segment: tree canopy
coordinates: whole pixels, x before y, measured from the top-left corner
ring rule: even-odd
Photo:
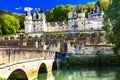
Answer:
[[[108,7],[111,2],[111,0],[98,0],[97,3],[103,11],[107,10]]]
[[[15,18],[15,17],[8,14],[4,14],[0,16],[0,21],[1,29],[3,34],[7,34],[16,33],[20,27],[19,22],[19,20]]]
[[[73,11],[77,11],[81,8],[83,8],[83,9],[87,18],[88,14],[88,13],[91,9],[92,11],[96,3],[94,2],[90,2],[85,5],[78,4],[77,6],[71,5],[69,4],[65,6],[64,5],[60,5],[56,6],[50,10],[45,12],[47,22],[51,22],[62,21],[67,21],[68,19],[68,13],[71,9]],[[107,8],[109,4],[109,0],[98,0],[97,3],[100,7],[102,9],[103,9],[104,12]]]
[[[108,7],[108,8],[105,13],[104,18],[104,25],[103,29],[107,32],[107,34],[109,41],[115,45],[113,49],[114,53],[118,55],[120,55],[120,9],[119,11],[120,5],[120,0],[112,0],[112,2]]]

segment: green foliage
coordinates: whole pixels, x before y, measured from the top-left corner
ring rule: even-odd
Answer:
[[[18,36],[17,38],[19,41],[20,37],[20,36]]]
[[[35,39],[39,37],[37,36],[36,34],[34,37]]]
[[[58,36],[56,33],[52,35],[55,37],[56,39]]]
[[[63,5],[56,6],[50,10],[45,12],[46,15],[46,19],[49,23],[50,22],[56,21],[54,22],[59,21],[67,21],[68,16],[68,12],[72,9],[73,11],[75,7],[69,4],[65,6]]]
[[[100,33],[99,35],[99,32],[95,32],[95,37],[99,37]]]
[[[103,32],[102,35],[103,36],[105,37],[106,36],[106,32]]]
[[[106,32],[107,38],[108,36],[109,41],[115,45],[113,49],[113,50],[116,55],[120,55],[120,26],[119,28],[120,24],[120,9],[119,11],[120,5],[120,1],[118,0],[112,0],[112,2],[108,7],[108,8],[105,13],[104,18],[104,27],[103,28]]]
[[[8,80],[5,78],[0,78],[0,80]]]
[[[28,36],[29,39],[32,39],[34,37],[32,36]]]
[[[7,14],[11,14],[11,12],[7,10],[3,10],[5,9],[1,10],[0,11],[0,15]]]
[[[13,13],[10,15],[12,15],[19,20],[20,28],[18,29],[24,29],[24,23],[25,15],[21,14]]]
[[[18,19],[17,19],[13,16],[6,14],[2,14],[4,15],[0,16],[0,23],[3,34],[9,34],[16,33],[20,27]]]
[[[106,11],[108,7],[111,2],[111,0],[98,0],[97,3],[99,5],[103,11]]]
[[[88,33],[87,36],[90,37],[92,36],[92,33]]]
[[[49,33],[45,35],[47,36],[45,37],[50,38],[51,35]]]
[[[10,40],[14,40],[14,36],[12,36],[11,35]]]
[[[62,38],[66,37],[65,36],[62,32],[58,35]]]
[[[79,34],[75,37],[80,38],[82,36]]]
[[[8,37],[6,35],[4,39],[7,40],[8,40]]]
[[[120,60],[119,56],[111,55],[98,55],[94,56],[79,56],[75,57],[75,56],[68,58],[68,61],[67,61],[69,65],[78,66],[78,65],[85,66],[119,66],[120,64]]]
[[[2,35],[2,31],[1,26],[0,24],[0,35]]]
[[[84,36],[85,38],[86,34],[84,31],[82,34],[81,32],[81,36]]]
[[[28,36],[23,35],[22,39],[26,39],[27,37]]]
[[[44,34],[43,35],[42,33],[41,38],[44,38]]]

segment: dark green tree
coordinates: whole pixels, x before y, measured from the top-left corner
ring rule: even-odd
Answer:
[[[120,0],[112,0],[112,2],[108,7],[108,8],[105,13],[104,18],[104,27],[103,28],[106,32],[107,38],[108,36],[109,41],[115,45],[113,49],[113,50],[116,55],[120,55],[120,9],[119,11],[120,7]]]

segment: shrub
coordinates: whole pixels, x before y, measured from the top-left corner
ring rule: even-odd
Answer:
[[[62,38],[64,38],[65,35],[62,33],[61,33],[58,35]]]
[[[26,39],[27,37],[25,35],[21,38],[23,39]]]
[[[35,39],[39,37],[37,36],[36,34],[34,37]]]
[[[111,55],[99,55],[101,54],[94,56],[79,56],[75,57],[75,56],[68,58],[67,63],[68,61],[68,65],[72,65],[75,66],[73,65],[78,66],[78,65],[85,66],[120,66],[120,60],[119,56]]]
[[[44,38],[44,34],[43,35],[42,33],[41,38]]]
[[[32,36],[28,36],[29,39],[32,39],[34,37]]]
[[[46,37],[49,38],[50,38],[51,35],[50,34],[46,34]]]
[[[18,36],[17,38],[19,41],[20,37],[20,36]]]
[[[8,37],[6,35],[4,39],[7,40],[8,40]]]
[[[53,35],[56,39],[58,36],[57,34],[53,34]]]
[[[10,39],[13,40],[14,40],[14,36],[11,36]]]

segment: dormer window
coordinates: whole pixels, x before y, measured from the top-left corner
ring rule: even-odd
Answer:
[[[76,21],[73,26],[72,24],[73,27],[78,27],[78,23]]]

